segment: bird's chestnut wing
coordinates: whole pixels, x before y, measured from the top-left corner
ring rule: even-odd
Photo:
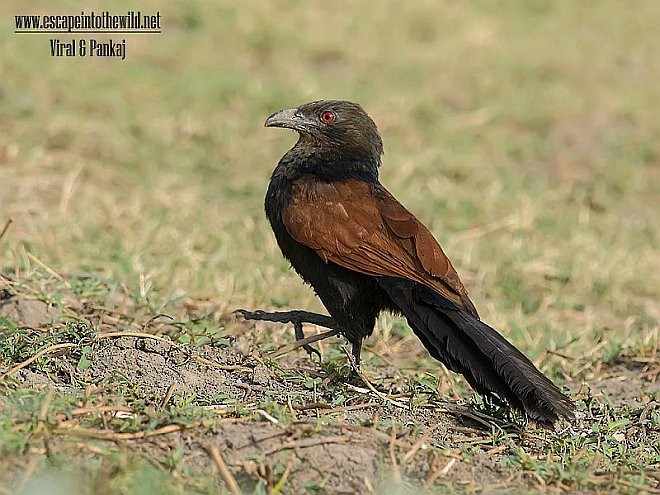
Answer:
[[[291,200],[283,213],[283,221],[288,232],[298,242],[312,249],[326,262],[332,262],[349,269],[372,276],[389,276],[413,280],[432,289],[442,296],[479,317],[456,271],[429,230],[411,213],[407,210],[381,184],[371,184],[354,179],[327,183],[312,179],[299,179],[293,183]]]

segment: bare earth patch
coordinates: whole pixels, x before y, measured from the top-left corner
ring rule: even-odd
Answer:
[[[39,459],[58,453],[84,459],[104,456],[101,452],[133,451],[153,460],[176,456],[170,470],[190,476],[220,470],[219,478],[229,489],[234,480],[244,491],[285,489],[287,493],[349,493],[380,492],[385,483],[400,482],[414,487],[448,485],[461,492],[545,486],[545,480],[523,461],[560,457],[548,444],[561,445],[561,437],[580,437],[601,423],[607,403],[638,409],[638,423],[612,434],[629,435],[628,442],[658,442],[658,432],[649,431],[643,417],[658,413],[658,363],[628,360],[605,369],[589,385],[591,392],[585,395],[583,384],[576,382],[569,387],[588,401],[573,428],[563,424],[560,432],[541,431],[467,404],[446,402],[433,391],[415,392],[414,387],[404,387],[385,369],[363,369],[367,376],[381,373],[378,379],[366,384],[339,373],[336,369],[293,354],[274,362],[259,351],[253,325],[233,322],[235,337],[193,347],[170,339],[176,324],[168,320],[156,326],[154,317],[130,327],[130,320],[114,316],[115,324],[107,323],[112,310],[75,303],[80,320],[95,322],[94,326],[75,327],[64,317],[53,328],[67,328],[62,341],[76,344],[43,355],[46,360],[15,370],[15,363],[2,369],[11,389],[52,389],[55,395],[82,394],[82,399],[67,410],[53,410],[49,420],[40,420],[48,436],[33,435],[25,450]],[[53,307],[13,295],[3,297],[0,315],[34,338],[37,331],[28,329],[57,319]],[[17,456],[8,456],[9,473],[18,484],[25,466]],[[57,346],[61,341],[48,341],[40,349]],[[555,480],[554,485],[567,488],[566,480]],[[221,455],[220,465],[212,454],[214,450]],[[602,481],[607,486],[613,482],[609,476]],[[11,406],[0,401],[0,411]],[[231,474],[221,472],[224,463]]]

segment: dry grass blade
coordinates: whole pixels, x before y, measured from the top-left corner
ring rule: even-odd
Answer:
[[[12,219],[8,219],[5,224],[2,230],[1,232],[0,230],[0,241],[1,241],[7,231],[9,227],[12,222]]]
[[[162,400],[160,404],[160,409],[162,409],[166,407],[174,392],[174,389],[176,385],[176,381],[172,381],[167,390],[165,395]]]
[[[162,318],[165,318],[171,321],[175,319],[170,315],[162,313],[158,314],[154,315],[143,325],[142,330],[144,332],[153,324]]]
[[[213,461],[232,495],[241,495],[241,491],[237,482],[233,475],[228,468],[217,446],[213,444],[206,444],[205,448]]]
[[[287,463],[285,469],[276,485],[273,488],[270,495],[278,495],[285,486],[286,482],[288,479],[290,473],[293,466],[293,461],[291,457]]]
[[[30,358],[20,363],[9,370],[4,374],[0,376],[0,380],[12,375],[18,371],[28,366],[41,357],[46,354],[54,352],[63,349],[69,348],[78,347],[78,344],[70,343],[60,343],[43,349],[36,354]]]
[[[433,432],[442,424],[436,423],[435,425],[428,427],[425,431],[406,454],[404,456],[402,460],[403,465],[407,464],[416,454],[422,447],[424,443],[428,441]]]
[[[433,486],[433,485],[440,476],[446,476],[457,461],[453,456],[445,465],[441,467],[440,458],[436,458],[424,481],[424,486],[429,487]]]
[[[470,240],[502,230],[510,229],[521,223],[520,218],[514,214],[481,226],[465,230],[454,234],[453,241],[459,243],[461,243]]]
[[[316,335],[310,336],[305,338],[283,346],[276,350],[271,353],[270,357],[275,358],[279,357],[304,346],[333,336],[340,333],[336,330],[330,330]]]
[[[27,257],[52,276],[64,284],[68,287],[70,287],[69,281],[67,280],[35,255],[29,252],[26,252]]]
[[[132,408],[125,406],[92,406],[88,407],[84,407],[74,408],[71,412],[71,416],[75,417],[78,416],[82,416],[95,413],[103,413],[110,412],[115,413],[134,414],[135,412]],[[67,416],[63,413],[57,413],[57,419],[61,421],[65,421]]]
[[[395,482],[399,485],[402,481],[400,468],[396,457],[395,450],[395,445],[397,438],[397,433],[396,424],[393,424],[391,428],[390,438],[388,444],[388,452],[392,466],[394,477]]]
[[[61,427],[52,431],[58,435],[68,435],[114,441],[115,440],[132,440],[152,437],[171,433],[185,429],[185,426],[177,424],[170,424],[154,430],[147,430],[135,432],[119,432],[85,428],[76,426],[72,428]]]
[[[396,406],[400,408],[407,408],[407,405],[397,401],[393,399],[387,395],[377,390],[371,383],[365,375],[364,375],[356,364],[354,358],[346,348],[342,346],[342,350],[346,356],[353,370],[360,378],[371,392],[375,393],[379,397],[385,401]]]
[[[356,443],[356,441],[344,436],[336,435],[334,436],[329,436],[318,438],[307,438],[300,440],[285,443],[267,451],[263,452],[263,454],[268,456],[280,451],[301,448],[306,448],[329,444],[337,444]]]

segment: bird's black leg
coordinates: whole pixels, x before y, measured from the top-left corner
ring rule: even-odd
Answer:
[[[361,358],[361,349],[362,341],[360,340],[352,343],[352,353],[356,367],[359,367]]]
[[[234,311],[247,320],[256,320],[285,323],[309,323],[335,330],[340,331],[339,326],[332,317],[320,314],[302,310],[287,311],[281,312],[266,312],[259,310],[253,312],[242,309]]]
[[[296,340],[301,340],[305,338],[302,322],[297,319],[294,323],[294,328]],[[308,353],[309,357],[311,358],[313,354],[316,354],[321,361],[321,356],[320,352],[309,344],[306,344],[302,346],[304,350]]]
[[[364,384],[363,380],[359,372],[361,357],[361,353],[362,339],[352,342],[352,347],[351,351],[353,364],[348,378],[349,383],[352,383],[359,386],[365,385]]]
[[[285,323],[293,323],[296,340],[301,340],[305,338],[302,323],[309,323],[324,327],[333,330],[340,331],[339,327],[335,320],[329,316],[311,312],[300,310],[281,312],[266,312],[259,310],[252,312],[241,309],[234,311],[247,320],[255,320]],[[321,358],[319,351],[307,343],[303,348],[309,355],[316,354]]]

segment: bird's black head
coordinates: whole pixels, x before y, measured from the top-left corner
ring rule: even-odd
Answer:
[[[296,130],[300,136],[298,142],[287,155],[292,154],[297,159],[295,165],[301,168],[300,173],[312,173],[331,180],[350,177],[363,178],[370,180],[377,180],[381,156],[383,152],[383,145],[375,123],[358,104],[346,101],[330,100],[321,100],[305,104],[297,108],[282,110],[271,115],[265,122],[265,127],[280,127]]]

